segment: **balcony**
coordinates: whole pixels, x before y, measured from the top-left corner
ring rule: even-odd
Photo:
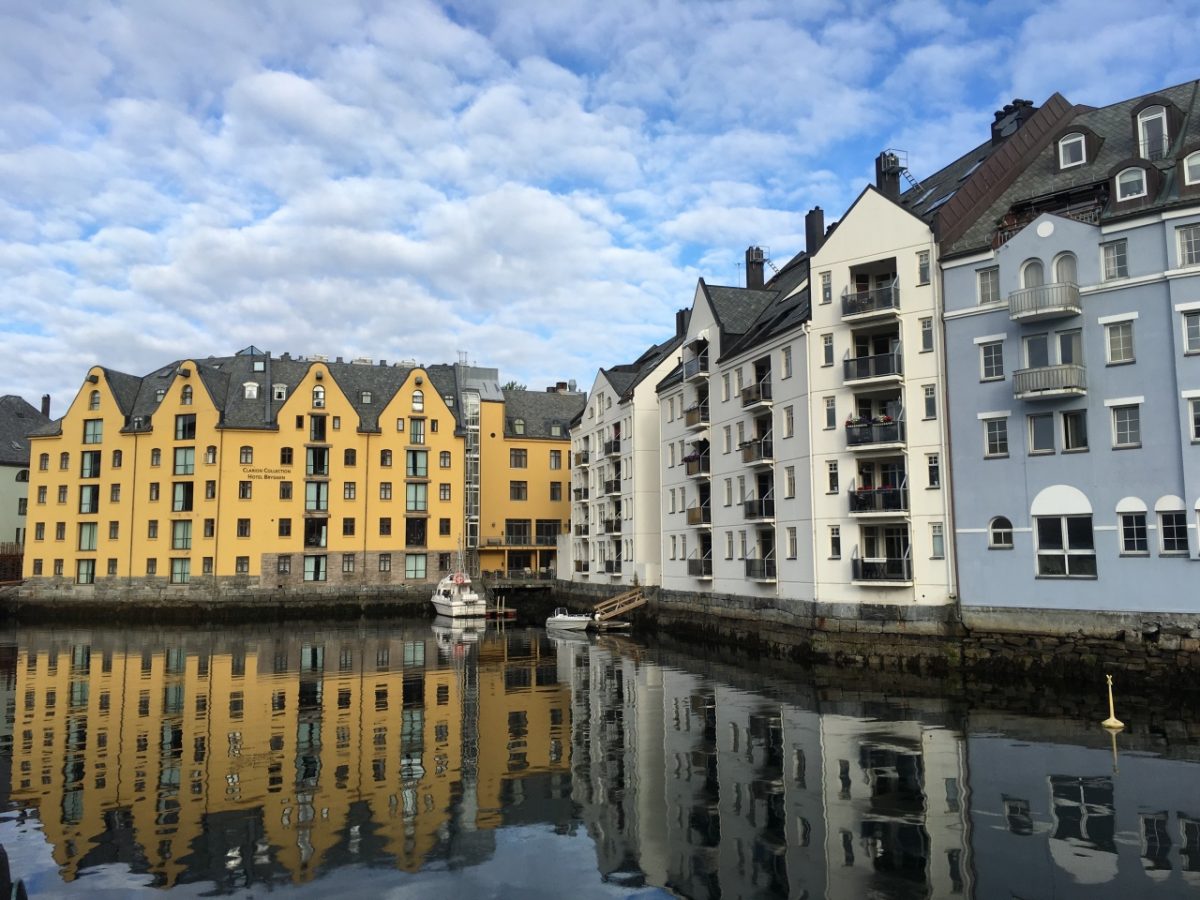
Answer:
[[[694,477],[702,476],[706,477],[710,475],[710,459],[709,454],[705,453],[694,457],[685,457],[684,460],[687,476]]]
[[[590,451],[582,451],[574,453],[574,464],[578,467],[586,467],[590,465]]]
[[[604,560],[604,570],[606,574],[619,575],[622,573],[622,560]]]
[[[853,488],[853,485],[848,493],[849,513],[856,515],[901,515],[907,512],[909,508],[908,490],[904,487]]]
[[[603,444],[603,451],[605,456],[610,456],[619,455],[621,451],[621,441],[620,437],[615,439],[606,441]]]
[[[620,534],[622,530],[622,523],[620,519],[608,519],[604,521],[604,532],[607,534]]]
[[[619,495],[621,492],[621,481],[620,477],[615,479],[607,480],[604,483],[604,489],[605,495]]]
[[[745,573],[747,578],[758,581],[775,581],[777,577],[776,568],[776,561],[773,559],[745,559]]]
[[[844,359],[844,381],[848,383],[877,379],[898,380],[902,374],[902,353],[897,349],[891,352],[867,356],[853,357]]]
[[[912,570],[910,556],[900,558],[860,558],[856,557],[852,559],[852,580],[857,583],[864,583],[881,586],[906,586],[912,583]]]
[[[686,409],[684,413],[685,426],[689,429],[698,429],[708,427],[709,423],[709,408],[707,403],[701,403]]]
[[[684,361],[683,368],[683,375],[685,382],[696,379],[705,378],[709,375],[709,362],[707,353],[703,353],[698,356]]]
[[[741,404],[743,408],[750,408],[770,405],[772,401],[772,386],[769,379],[765,379],[742,389],[741,394]]]
[[[1048,400],[1087,395],[1086,367],[1076,364],[1064,364],[1016,370],[1013,374],[1014,398],[1020,400]]]
[[[690,507],[686,511],[686,517],[688,526],[710,526],[712,521],[711,516],[711,507],[707,503]]]
[[[687,576],[704,579],[711,579],[713,576],[713,567],[711,557],[687,559]]]
[[[1063,282],[1032,287],[1012,292],[1009,296],[1009,311],[1011,321],[1020,323],[1034,322],[1065,318],[1080,315],[1082,311],[1078,287],[1075,283]]]
[[[589,488],[575,488],[573,491],[574,500],[578,501],[589,500],[590,491]]]
[[[860,320],[882,316],[895,315],[899,308],[899,288],[895,281],[889,285],[865,291],[853,291],[846,289],[842,296],[842,314],[844,320]]]
[[[864,450],[892,449],[902,446],[905,440],[905,423],[901,421],[866,421],[852,418],[846,422],[847,444],[851,449]]]
[[[575,525],[573,530],[576,537],[587,537],[589,533],[589,525],[585,523]]]
[[[740,445],[742,461],[747,464],[768,465],[773,462],[773,442],[770,436],[749,441]]]
[[[574,570],[576,573],[587,574],[589,571],[589,563],[585,560],[574,560]]]
[[[743,501],[743,515],[746,520],[769,520],[775,518],[774,497],[769,495],[765,497],[751,499]]]

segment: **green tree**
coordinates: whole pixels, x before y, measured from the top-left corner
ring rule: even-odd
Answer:
[[[527,390],[527,386],[525,384],[519,383],[514,380],[510,380],[502,385],[502,390]]]

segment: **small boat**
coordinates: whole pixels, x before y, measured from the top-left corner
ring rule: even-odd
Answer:
[[[434,590],[431,601],[438,615],[454,618],[483,617],[487,614],[486,599],[473,589],[469,574],[460,569],[444,576],[438,583]]]
[[[559,607],[546,621],[546,628],[551,629],[574,630],[586,630],[595,626],[595,621],[592,615],[580,613],[570,613],[566,607]]]
[[[433,621],[432,629],[437,641],[439,652],[446,656],[461,656],[472,644],[478,644],[487,629],[484,620],[477,618],[463,618],[453,619],[439,614]]]

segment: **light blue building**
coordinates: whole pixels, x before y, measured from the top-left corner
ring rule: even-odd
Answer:
[[[954,514],[960,597],[964,617],[1025,610],[1190,613],[1200,608],[1195,583],[1200,574],[1197,512],[1200,507],[1200,81],[1097,109],[1048,101],[1038,133],[1028,135],[1016,175],[976,200],[980,212],[962,234],[944,235],[941,254]]]

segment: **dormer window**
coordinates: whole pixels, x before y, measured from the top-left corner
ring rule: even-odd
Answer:
[[[1200,184],[1200,151],[1192,153],[1185,158],[1183,162],[1184,182],[1187,185],[1195,185]]]
[[[325,404],[325,390],[323,386],[317,385],[312,389],[312,406],[315,408],[324,408]]]
[[[525,419],[517,418],[513,420],[513,433],[516,435],[525,435]]]
[[[372,402],[372,393],[369,391],[361,391],[361,403],[364,405],[370,405]]]
[[[287,384],[277,383],[273,385],[273,399],[276,401],[282,401],[286,400],[287,394]]]
[[[166,392],[164,388],[160,388],[156,390],[156,402],[162,402],[165,397]]]
[[[256,399],[258,395],[258,384],[255,382],[248,382],[243,384],[244,390],[244,399]]]
[[[1062,138],[1059,142],[1059,169],[1065,169],[1086,163],[1086,147],[1085,136],[1081,133],[1072,133]]]
[[[1166,154],[1169,141],[1166,110],[1163,106],[1150,106],[1138,113],[1137,120],[1139,147],[1139,155],[1143,158],[1149,160],[1155,160],[1163,158]]]
[[[1121,171],[1116,177],[1117,201],[1122,202],[1146,196],[1147,192],[1145,171],[1137,167],[1132,167]]]
[[[265,372],[265,360],[258,359],[253,361],[253,372]]]

